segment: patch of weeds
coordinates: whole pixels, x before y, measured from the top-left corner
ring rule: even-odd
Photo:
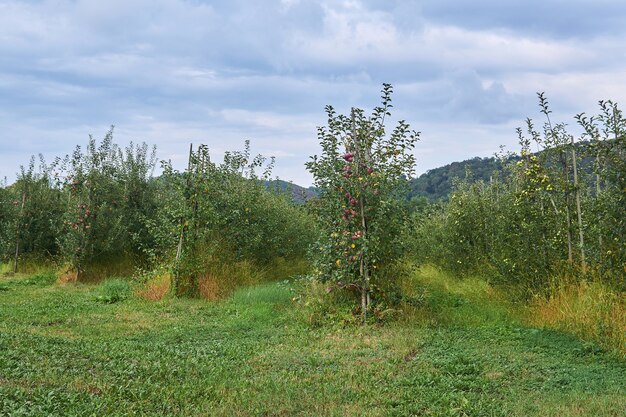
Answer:
[[[51,285],[55,283],[57,279],[56,273],[52,271],[48,271],[44,272],[41,272],[24,279],[18,278],[12,280],[10,284],[17,286],[26,286],[43,287]]]
[[[298,317],[306,322],[313,327],[338,326],[343,326],[347,324],[355,324],[359,322],[359,308],[356,295],[351,288],[344,288],[328,283],[324,283],[311,276],[303,276],[296,279],[293,284],[293,291],[295,295],[292,300],[297,306],[295,313]]]
[[[111,304],[123,301],[129,298],[132,293],[132,288],[129,282],[120,278],[113,278],[105,281],[100,285],[96,299],[106,303]]]
[[[262,285],[243,288],[236,290],[232,296],[231,301],[237,304],[252,304],[252,305],[261,303],[274,304],[285,304],[289,303],[290,297],[289,289],[283,285],[268,284]]]
[[[42,286],[46,286],[51,285],[55,283],[57,279],[56,273],[52,271],[48,271],[34,275],[27,279],[21,282],[25,285]]]

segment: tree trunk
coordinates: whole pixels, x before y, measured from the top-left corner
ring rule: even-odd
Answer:
[[[367,321],[367,311],[369,306],[370,294],[370,281],[369,272],[367,264],[367,255],[364,249],[361,249],[359,271],[361,283],[361,305],[363,326]],[[354,109],[351,110],[352,131],[352,137],[355,148],[354,151],[356,169],[355,174],[359,178],[362,174],[362,166],[366,160],[365,150],[361,148],[356,129],[356,125]],[[358,198],[359,200],[359,208],[361,220],[362,236],[363,243],[367,241],[367,220],[365,214],[365,203],[362,189],[360,189]]]

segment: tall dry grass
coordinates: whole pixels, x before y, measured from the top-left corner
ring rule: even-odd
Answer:
[[[204,273],[198,280],[198,292],[201,297],[208,300],[215,300],[227,297],[233,294],[239,288],[260,284],[266,282],[286,279],[292,276],[305,273],[309,267],[308,263],[303,259],[293,259],[275,258],[269,264],[260,266],[251,261],[245,260],[225,262],[214,261],[208,264]]]
[[[198,280],[198,292],[201,297],[208,300],[215,300],[227,297],[233,293],[238,288],[258,284],[267,280],[266,271],[257,267],[252,262],[245,260],[234,262],[215,262],[209,265],[206,271]]]
[[[165,272],[152,277],[141,286],[136,289],[136,293],[139,297],[149,301],[157,301],[162,299],[170,293],[171,285],[171,273]]]
[[[626,358],[626,294],[616,292],[605,285],[597,282],[582,282],[574,284],[564,284],[552,289],[549,296],[537,297],[531,304],[529,319],[534,325],[548,327],[566,331],[585,339],[592,340],[607,349],[614,351]]]

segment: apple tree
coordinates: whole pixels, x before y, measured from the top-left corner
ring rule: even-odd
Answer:
[[[368,309],[373,299],[386,284],[382,281],[394,278],[390,269],[402,255],[404,246],[400,240],[405,216],[403,216],[404,199],[403,186],[414,172],[415,158],[412,152],[420,134],[412,129],[406,122],[401,120],[392,132],[386,132],[385,119],[390,116],[392,86],[384,83],[381,98],[382,104],[374,109],[369,117],[362,109],[353,108],[349,116],[337,114],[333,107],[327,105],[328,126],[318,128],[318,137],[322,150],[321,154],[313,156],[306,166],[314,177],[315,186],[320,190],[320,197],[316,207],[318,218],[325,231],[323,241],[319,242],[317,269],[322,280],[329,281],[340,287],[355,289],[360,293],[362,320],[366,322]]]

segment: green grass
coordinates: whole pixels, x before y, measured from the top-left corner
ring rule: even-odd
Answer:
[[[131,296],[113,304],[100,301],[103,287],[77,284],[58,285],[43,279],[21,276],[0,279],[0,308],[0,416],[93,416],[116,415],[172,416],[322,416],[623,416],[626,409],[626,362],[565,333],[522,326],[514,305],[503,302],[478,280],[455,281],[433,270],[423,270],[411,284],[419,301],[406,319],[381,326],[309,327],[287,286],[276,283],[238,290],[230,299],[219,302],[170,298],[151,303]]]

